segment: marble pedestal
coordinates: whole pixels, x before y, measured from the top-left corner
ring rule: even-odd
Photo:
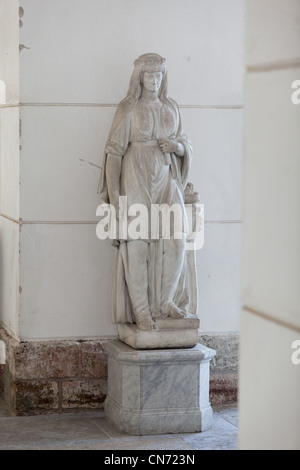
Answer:
[[[175,433],[189,433],[206,431],[212,427],[212,410],[209,400],[209,364],[216,352],[199,344],[192,349],[136,350],[118,340],[105,344],[104,348],[108,355],[108,393],[105,405],[105,416],[114,425],[118,431],[133,435],[149,435]]]
[[[191,348],[198,345],[200,320],[197,316],[191,316],[183,319],[174,319],[166,317],[156,317],[155,320],[158,330],[146,331],[139,330],[135,324],[118,325],[118,329],[119,339],[135,349],[156,349],[179,348]]]

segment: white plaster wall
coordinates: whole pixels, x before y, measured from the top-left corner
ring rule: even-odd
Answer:
[[[206,208],[207,228],[207,243],[204,250],[198,254],[200,299],[200,313],[203,332],[237,331],[239,326],[239,255],[241,219],[241,144],[244,4],[243,0],[42,0],[20,0],[24,11],[20,42],[26,46],[21,53],[21,117],[22,121],[21,186],[21,217],[23,221],[21,237],[21,338],[106,336],[115,334],[115,327],[110,324],[110,284],[114,252],[109,244],[96,239],[96,208],[100,201],[96,191],[105,143],[116,105],[126,94],[134,60],[142,53],[153,51],[167,57],[169,66],[169,93],[181,106],[185,130],[193,142],[195,150],[191,179],[199,190]]]
[[[21,283],[22,287],[21,304],[20,329],[24,338],[30,338],[35,337],[40,339],[61,337],[62,338],[74,337],[83,338],[112,335],[114,331],[111,325],[110,306],[111,302],[110,291],[112,281],[114,250],[109,244],[99,242],[95,235],[95,224],[67,224],[44,225],[42,224],[26,225],[22,227],[21,239],[22,243],[21,256]]]
[[[19,226],[17,223],[3,217],[0,217],[0,286],[1,290],[0,303],[0,324],[11,334],[17,338],[19,335]]]
[[[19,190],[19,107],[2,107],[0,110],[0,323],[16,336],[18,336],[18,327],[19,313],[18,309],[19,301]]]
[[[19,152],[19,107],[11,107],[10,106],[0,108],[0,215],[12,218],[18,222],[19,216],[19,173],[20,169]]]
[[[246,53],[247,75],[245,89],[245,126],[243,240],[242,298],[244,305],[241,324],[240,399],[240,449],[276,450],[300,449],[300,410],[299,405],[300,383],[300,366],[292,364],[293,342],[300,339],[300,251],[299,247],[300,233],[300,159],[300,107],[292,103],[292,81],[300,79],[300,2],[293,0],[247,0]]]
[[[0,322],[13,336],[18,336],[19,328],[19,207],[19,73],[19,0],[0,0],[0,73],[1,89],[0,112]]]
[[[241,104],[242,92],[241,80],[243,48],[243,0],[52,0],[20,0],[24,9],[23,24],[20,42],[31,49],[24,49],[21,55],[22,76],[21,101],[32,103],[117,103],[123,98],[127,90],[133,60],[146,51],[156,51],[168,58],[170,77],[170,96],[174,95],[181,104]]]
[[[0,58],[0,80],[5,82],[6,86],[6,104],[18,103],[19,99],[19,0],[0,0]]]

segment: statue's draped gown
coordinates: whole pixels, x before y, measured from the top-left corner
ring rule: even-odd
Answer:
[[[185,213],[184,204],[184,189],[186,185],[192,154],[191,144],[183,132],[178,105],[172,99],[163,99],[156,103],[147,103],[140,100],[133,106],[128,105],[125,101],[120,104],[115,115],[110,135],[107,144],[99,187],[99,191],[104,202],[109,202],[106,179],[106,162],[108,154],[115,154],[122,157],[122,162],[120,184],[120,196],[127,196],[128,209],[132,204],[143,204],[151,214],[151,204],[167,204],[171,206],[175,204],[181,208],[183,217]],[[113,297],[113,322],[118,323],[134,323],[133,307],[128,289],[130,273],[128,269],[128,243],[136,243],[127,236],[123,238],[118,250],[114,280]],[[160,312],[163,285],[162,281],[163,263],[169,263],[164,257],[164,243],[168,242],[162,238],[166,235],[160,230],[160,240],[151,240],[151,221],[149,216],[148,233],[144,235],[144,243],[147,243],[148,256],[147,269],[148,288],[146,292],[152,316],[159,316]],[[176,292],[173,300],[179,308],[189,309],[191,293],[188,280],[188,271],[185,263],[180,268]],[[174,154],[164,154],[159,145],[159,139],[174,139],[183,144],[185,152],[183,157],[178,157]],[[171,238],[174,234],[174,225],[171,224]],[[145,290],[145,286],[141,286],[141,291]],[[131,219],[127,217],[129,225]],[[145,291],[140,294],[145,296]]]

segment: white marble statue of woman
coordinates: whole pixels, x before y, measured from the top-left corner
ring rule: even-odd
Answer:
[[[175,204],[181,208],[184,218],[184,195],[192,154],[191,144],[183,131],[178,105],[168,96],[166,60],[156,54],[144,54],[136,60],[127,96],[118,106],[107,143],[99,185],[99,192],[103,201],[114,206],[119,215],[119,196],[127,196],[128,208],[133,204],[142,204],[148,208],[150,214],[152,205]],[[114,240],[114,244],[118,249],[113,290],[113,323],[135,323],[140,330],[156,330],[155,317],[159,316],[175,318],[184,318],[187,314],[189,291],[186,280],[185,249],[185,234],[183,229],[180,237],[176,236],[174,225],[168,238],[164,238],[161,230],[159,239],[151,239],[151,230],[141,239],[133,240],[128,236]]]

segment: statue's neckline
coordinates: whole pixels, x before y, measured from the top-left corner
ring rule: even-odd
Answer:
[[[146,101],[141,99],[139,102],[140,105],[148,107],[161,108],[163,107],[163,104],[161,100],[155,102],[151,101]]]

